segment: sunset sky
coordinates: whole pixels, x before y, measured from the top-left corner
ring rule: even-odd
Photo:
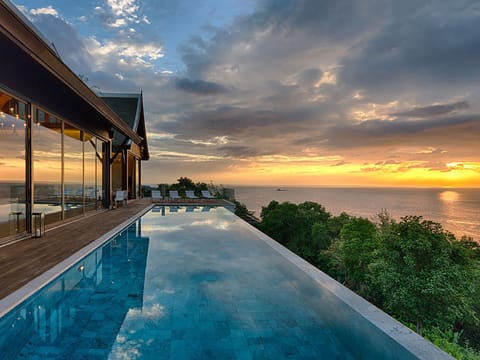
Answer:
[[[181,176],[216,184],[394,186],[480,186],[480,5],[479,1],[365,0],[359,1],[329,0],[80,0],[14,0],[17,6],[54,45],[62,59],[97,92],[143,92],[151,160],[143,164],[143,183],[171,183]]]

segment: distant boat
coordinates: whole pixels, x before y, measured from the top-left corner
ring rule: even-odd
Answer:
[[[287,191],[285,189],[277,188],[276,191]]]

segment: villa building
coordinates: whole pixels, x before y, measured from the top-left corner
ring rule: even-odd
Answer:
[[[3,52],[0,61],[0,138],[0,243],[12,237],[29,235],[32,231],[32,220],[39,216],[49,224],[93,211],[97,209],[110,207],[114,190],[128,190],[129,199],[140,197],[141,184],[141,161],[149,158],[146,134],[142,94],[97,94],[84,83],[60,58],[55,49],[10,2],[2,0],[0,4],[0,46]]]

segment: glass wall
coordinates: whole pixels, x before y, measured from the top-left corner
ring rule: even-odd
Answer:
[[[97,201],[102,192],[102,141],[59,119],[40,109],[36,108],[34,112],[34,123],[32,131],[34,198],[34,211],[45,213],[46,224],[48,224],[82,214],[86,211],[97,209],[97,204],[101,206],[101,201]],[[98,147],[100,151],[97,156]]]
[[[127,187],[129,199],[137,198],[136,197],[136,185],[135,181],[136,179],[135,175],[136,171],[136,163],[135,158],[130,152],[128,155],[128,167],[127,171],[128,187]]]
[[[84,133],[84,141],[85,177],[85,201],[84,205],[86,210],[92,210],[96,208],[97,196],[97,139],[94,137]]]
[[[136,167],[135,174],[135,182],[136,186],[135,187],[135,191],[136,195],[135,198],[139,198],[141,197],[140,180],[140,174],[141,168],[140,170],[141,162],[139,159],[135,159],[135,169]]]
[[[52,116],[43,110],[36,108],[34,111],[34,123],[32,127],[33,170],[34,188],[34,212],[41,212],[45,214],[46,224],[62,220],[62,121]]]
[[[101,140],[97,139],[96,142],[96,193],[97,207],[102,207],[102,202],[105,196],[103,185],[103,159],[105,159],[104,144]]]
[[[102,207],[104,197],[103,178],[106,143],[44,110],[40,108],[22,101],[0,90],[0,145],[2,150],[0,154],[0,244],[3,238],[18,234],[25,234],[27,230],[27,211],[45,213],[45,223],[49,224]],[[27,205],[27,189],[30,164],[32,170],[31,174],[33,203],[31,209]],[[118,187],[122,188],[122,153],[116,158]],[[31,138],[26,134],[31,128]]]
[[[26,104],[0,91],[0,164],[1,168],[0,175],[0,238],[25,231],[25,191],[26,187],[25,170],[25,138],[26,114]]]
[[[84,159],[83,154],[83,136],[82,131],[77,128],[66,123],[64,123],[64,204],[64,216],[67,218],[78,215],[83,214],[83,201],[84,189],[83,185],[84,181],[83,168]]]
[[[114,194],[116,192],[114,191],[123,190],[127,190],[123,183],[124,173],[123,175],[124,170],[123,161],[123,156],[122,152],[121,152],[116,155],[116,156],[113,162],[112,167],[112,190]]]

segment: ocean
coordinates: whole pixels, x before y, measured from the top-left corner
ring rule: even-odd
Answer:
[[[401,216],[412,215],[423,216],[424,219],[441,223],[444,228],[452,232],[459,238],[464,235],[473,237],[475,241],[480,242],[480,188],[367,188],[315,187],[270,187],[232,186],[235,190],[235,198],[240,202],[245,204],[250,211],[254,211],[255,216],[260,217],[262,206],[266,206],[273,200],[280,202],[288,201],[296,204],[308,201],[317,202],[324,206],[329,213],[337,215],[344,211],[350,215],[365,217],[372,220],[381,210],[386,210],[393,217],[398,220]]]

